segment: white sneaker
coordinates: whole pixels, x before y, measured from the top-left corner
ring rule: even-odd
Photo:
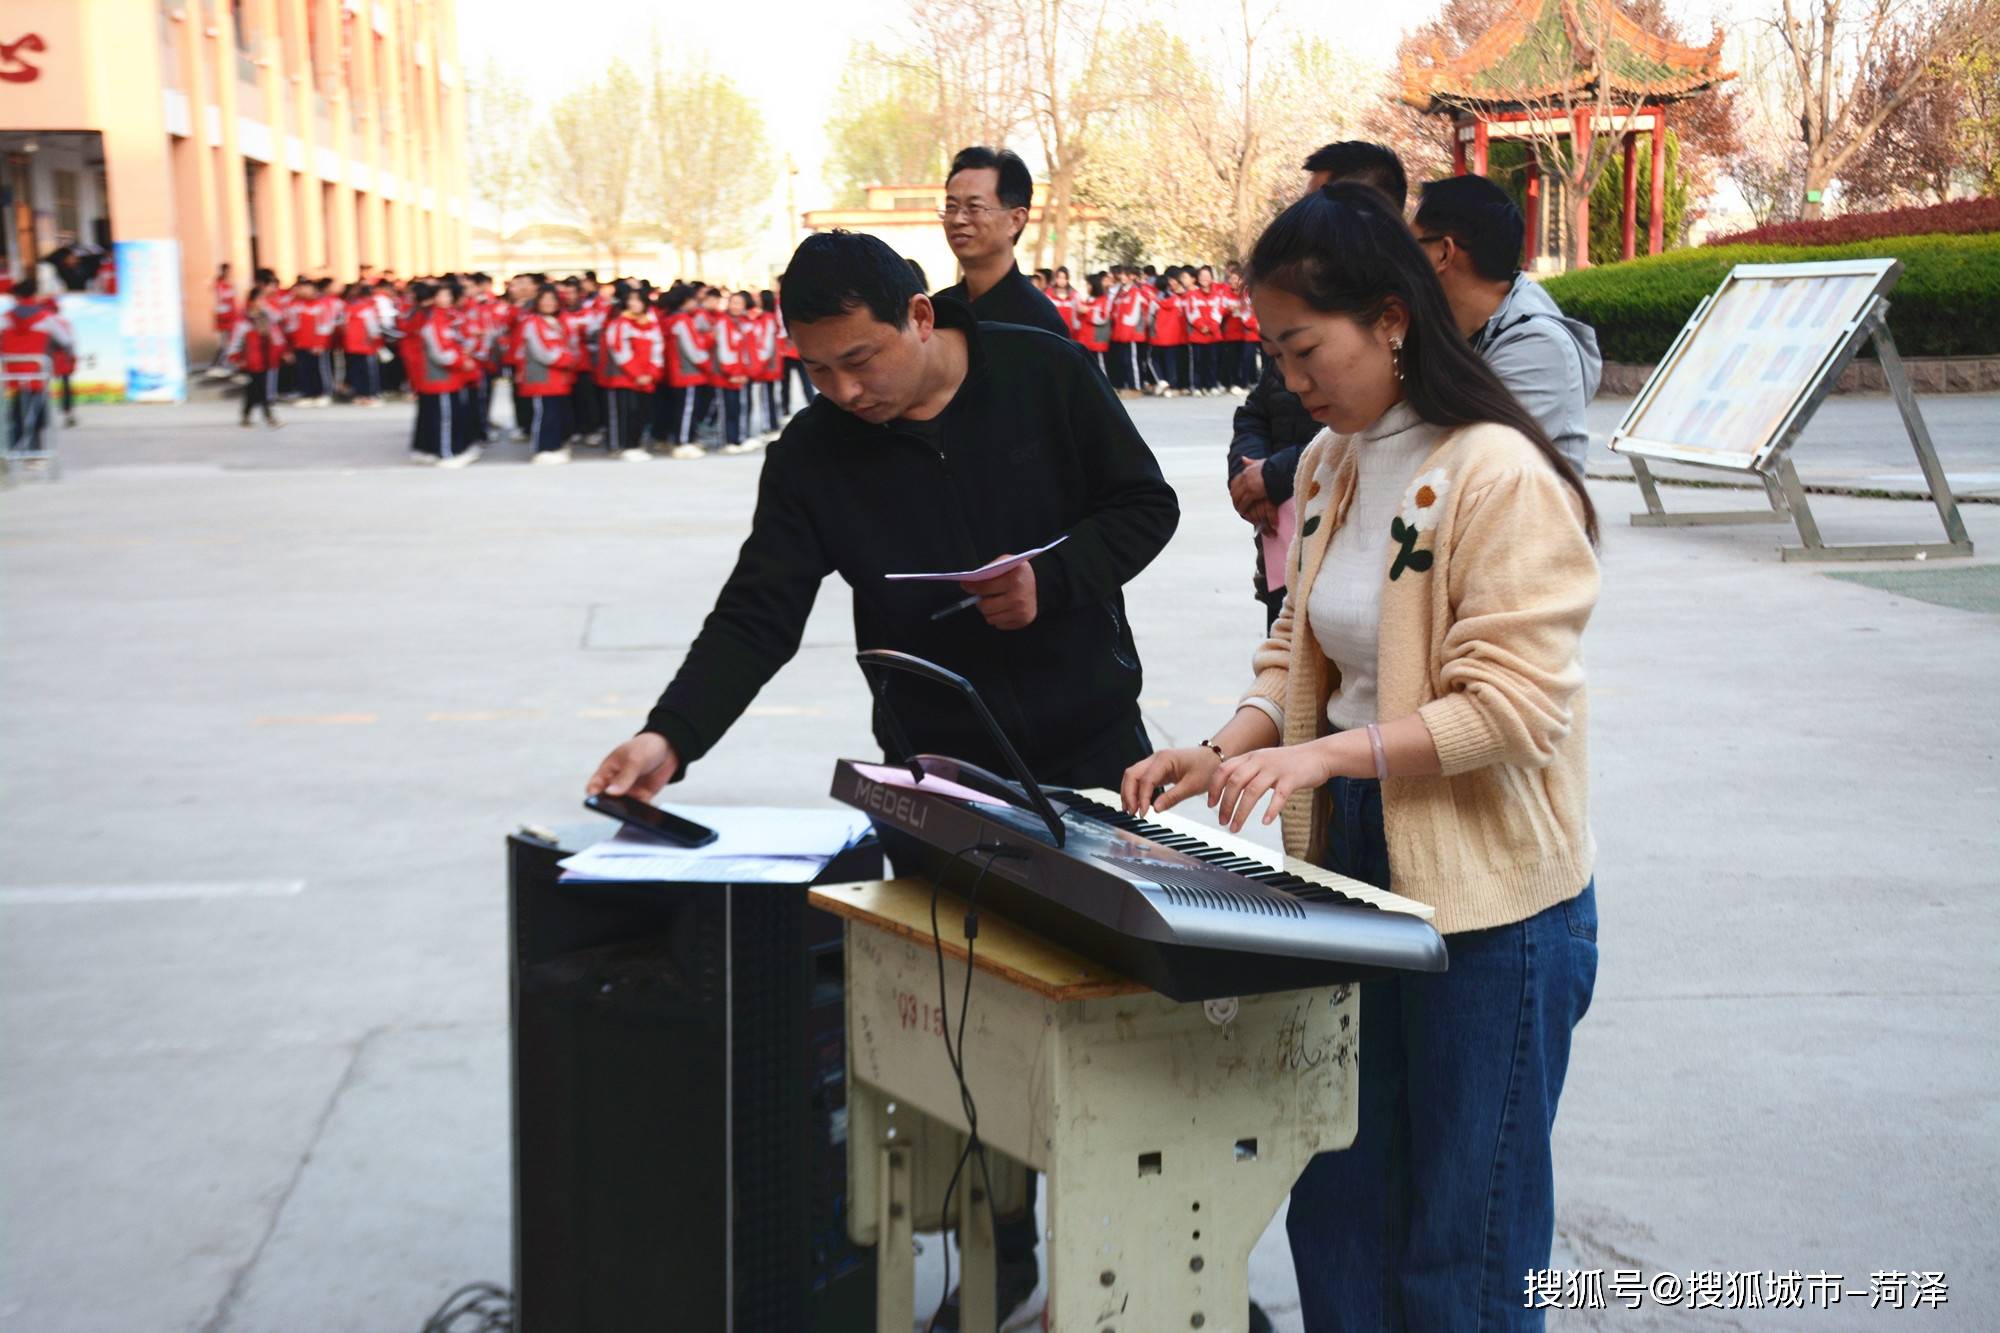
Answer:
[[[525,429],[515,428],[510,433],[509,438],[514,442],[526,442],[529,438],[529,434]]]
[[[409,455],[409,460],[412,465],[423,466],[437,466],[440,462],[439,457],[420,450],[410,450]]]
[[[440,460],[438,464],[439,468],[456,470],[466,468],[477,460],[477,454],[471,451],[465,451]]]
[[[649,451],[643,448],[636,447],[619,451],[618,457],[625,462],[648,462],[652,460],[653,456]]]
[[[705,456],[705,451],[698,445],[691,443],[686,443],[674,447],[670,453],[670,457],[677,460],[690,460],[699,459]]]
[[[566,445],[556,449],[536,452],[531,457],[531,464],[549,466],[566,464],[571,461],[571,451]]]

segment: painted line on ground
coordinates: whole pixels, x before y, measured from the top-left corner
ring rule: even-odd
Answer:
[[[492,710],[446,711],[426,713],[426,722],[477,722],[511,720],[538,720],[547,717],[546,711],[530,709],[496,709]]]
[[[193,901],[223,899],[292,897],[301,894],[305,886],[304,880],[252,880],[248,881],[168,882],[90,885],[84,884],[44,884],[0,888],[0,907],[83,904],[121,902]]]

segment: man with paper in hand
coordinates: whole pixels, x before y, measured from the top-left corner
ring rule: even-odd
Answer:
[[[1163,548],[1178,524],[1177,498],[1115,396],[1075,344],[1038,329],[978,322],[961,302],[925,295],[906,262],[878,238],[835,231],[805,240],[782,279],[782,315],[820,396],[792,420],[767,455],[750,533],[695,643],[638,734],[603,759],[587,788],[650,799],[711,749],[798,646],[820,583],[837,573],[852,591],[857,646],[902,650],[950,668],[971,680],[1037,779],[1056,786],[1115,786],[1125,767],[1152,751],[1139,717],[1140,665],[1121,591]],[[917,685],[897,693],[896,712],[915,748],[1005,770],[981,726],[955,697]],[[1040,550],[1032,559],[975,582],[888,576],[974,570],[1010,555]],[[878,713],[874,730],[885,751],[893,749]]]

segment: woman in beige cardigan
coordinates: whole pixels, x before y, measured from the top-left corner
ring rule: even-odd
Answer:
[[[1554,1213],[1550,1137],[1573,1029],[1590,1002],[1597,952],[1580,637],[1596,597],[1595,516],[1581,480],[1459,333],[1427,257],[1385,199],[1367,187],[1337,184],[1299,201],[1265,231],[1250,261],[1250,283],[1266,349],[1324,431],[1299,462],[1300,512],[1287,603],[1254,660],[1256,682],[1228,724],[1202,745],[1159,752],[1125,774],[1126,809],[1167,808],[1200,792],[1230,828],[1281,817],[1287,851],[1433,906],[1452,958],[1447,973],[1402,975],[1361,985],[1359,1133],[1349,1151],[1320,1154],[1294,1188],[1288,1224],[1308,1330],[1541,1328],[1525,1296],[1531,1271],[1548,1268]]]

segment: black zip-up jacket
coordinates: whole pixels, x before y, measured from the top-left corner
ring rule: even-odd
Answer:
[[[1142,673],[1121,591],[1163,548],[1178,525],[1178,500],[1118,400],[1075,344],[1040,331],[1006,324],[976,324],[964,304],[934,297],[939,326],[965,334],[970,362],[965,380],[936,423],[937,446],[895,425],[872,426],[820,397],[793,419],[767,454],[750,534],[702,630],[644,726],[670,740],[685,768],[708,752],[797,648],[820,583],[835,572],[851,587],[857,646],[905,650],[970,678],[1033,773],[1053,773],[1105,748],[1115,731],[1136,725]],[[932,621],[931,615],[966,595],[956,583],[886,581],[884,574],[972,569],[1004,554],[1035,549],[1065,535],[1063,545],[1034,559],[1038,617],[1020,631],[995,631],[972,607]],[[897,715],[914,747],[999,768],[999,756],[960,700],[928,682],[899,677],[891,689]],[[895,749],[877,709],[874,732],[886,753]]]
[[[1323,429],[1306,411],[1298,397],[1284,388],[1282,375],[1275,366],[1269,366],[1234,414],[1232,440],[1228,451],[1226,474],[1230,480],[1251,463],[1260,466],[1267,495],[1274,507],[1293,497],[1296,468],[1303,449]],[[1266,593],[1260,544],[1253,541],[1254,557],[1253,582],[1260,597]]]

